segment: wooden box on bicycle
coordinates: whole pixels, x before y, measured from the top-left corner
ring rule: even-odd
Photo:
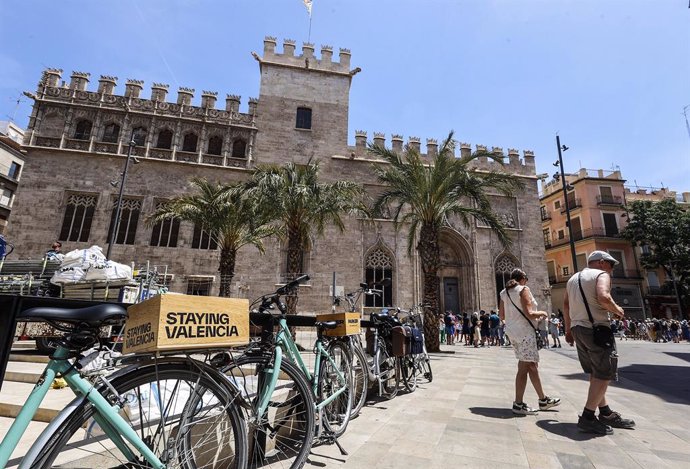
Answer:
[[[320,322],[331,321],[336,321],[338,325],[335,329],[329,329],[325,330],[324,334],[331,337],[340,337],[350,335],[356,335],[360,334],[360,313],[356,312],[338,312],[336,313],[316,314],[316,320]]]
[[[249,340],[249,305],[247,299],[208,297],[192,295],[165,294],[156,296],[141,303],[130,306],[123,336],[123,353],[195,349],[201,348],[226,347],[247,344]]]

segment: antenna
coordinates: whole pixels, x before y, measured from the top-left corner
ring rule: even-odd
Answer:
[[[22,97],[22,93],[19,93],[15,101],[15,105],[11,115],[7,114],[6,115],[9,119],[11,122],[15,122],[16,114],[18,110],[21,103],[25,102],[25,101]],[[9,98],[10,100],[14,100],[14,98]]]

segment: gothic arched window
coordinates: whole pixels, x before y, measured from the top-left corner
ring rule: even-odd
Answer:
[[[158,134],[157,142],[156,144],[156,148],[163,149],[171,149],[172,147],[173,132],[168,129],[162,129]]]
[[[90,138],[92,127],[92,122],[88,120],[80,120],[76,126],[74,137],[76,139],[83,140],[87,140]]]
[[[507,254],[503,254],[496,260],[495,265],[495,270],[496,286],[497,296],[504,289],[506,284],[510,278],[510,274],[517,266],[513,257]]]
[[[213,155],[222,155],[223,138],[219,136],[212,136],[208,142],[207,153]]]
[[[117,143],[118,139],[119,139],[120,127],[117,123],[110,123],[105,126],[103,135],[102,140],[103,142],[112,143]]]
[[[194,133],[187,133],[183,139],[183,146],[182,150],[188,152],[196,152],[197,150],[198,136]]]
[[[233,142],[232,151],[232,155],[230,156],[237,158],[243,158],[247,155],[245,155],[246,151],[246,141],[242,139],[238,139]]]
[[[384,290],[382,296],[369,295],[365,297],[365,307],[392,307],[393,303],[392,295],[393,289],[393,283],[394,265],[392,256],[387,251],[380,247],[377,247],[369,253],[366,259],[365,270],[365,280],[371,287]],[[388,285],[382,286],[376,286],[375,283],[380,282],[386,278],[391,280]]]

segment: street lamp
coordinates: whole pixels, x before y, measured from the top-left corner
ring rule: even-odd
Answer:
[[[110,260],[111,251],[116,238],[119,227],[121,212],[121,206],[123,197],[123,193],[130,160],[131,158],[135,164],[140,162],[136,157],[132,156],[132,151],[136,145],[135,132],[133,129],[129,143],[127,155],[124,170],[122,173],[121,180],[119,183],[119,193],[117,202],[115,218],[109,240],[106,255],[106,259]]]
[[[571,222],[570,209],[567,194],[567,190],[573,188],[567,182],[565,178],[564,168],[562,156],[562,151],[566,151],[570,148],[565,145],[561,145],[559,136],[557,134],[556,140],[558,151],[559,161],[554,162],[554,166],[560,167],[560,176],[564,198],[570,246],[573,265],[573,273],[577,272],[578,268],[575,247],[575,242],[572,229]],[[559,179],[557,172],[554,176],[555,179]]]

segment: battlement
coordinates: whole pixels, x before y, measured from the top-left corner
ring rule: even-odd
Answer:
[[[315,56],[315,44],[306,42],[302,43],[301,55],[296,55],[296,41],[291,39],[284,39],[282,45],[283,53],[277,53],[277,38],[270,36],[266,36],[264,42],[263,57],[259,57],[255,52],[253,56],[262,63],[277,64],[350,75],[357,72],[350,70],[351,53],[349,49],[341,48],[339,50],[338,62],[333,62],[333,47],[329,45],[321,45],[320,52],[320,59]]]
[[[472,167],[481,170],[503,169],[517,174],[534,176],[536,172],[534,154],[532,150],[524,150],[521,159],[518,149],[509,148],[506,159],[502,147],[492,147],[490,151],[486,145],[477,144],[475,152],[488,154],[481,157],[473,163]],[[438,154],[439,144],[436,138],[426,138],[426,153],[422,152],[421,139],[415,136],[409,136],[405,145],[403,136],[399,134],[391,134],[390,146],[387,146],[385,133],[374,131],[372,143],[379,146],[398,152],[406,151],[410,147],[419,152],[423,158],[430,158]],[[371,156],[367,153],[367,132],[362,130],[355,130],[355,147],[349,147],[349,154],[352,159],[360,158],[370,160]],[[469,143],[454,141],[453,146],[453,152],[457,159],[472,154],[472,148]],[[493,155],[503,161],[504,166],[500,166],[488,156]]]
[[[155,110],[168,111],[179,114],[182,108],[186,108],[185,115],[191,117],[209,112],[213,113],[215,117],[224,117],[229,118],[231,113],[238,114],[241,101],[240,95],[228,94],[224,111],[216,108],[218,92],[204,90],[201,95],[201,101],[198,106],[194,104],[195,88],[179,86],[176,102],[167,101],[169,85],[164,83],[152,82],[149,100],[142,96],[145,81],[131,78],[126,80],[124,94],[118,96],[115,90],[118,84],[118,76],[100,75],[97,91],[88,91],[91,73],[74,71],[71,75],[69,85],[61,81],[63,70],[56,68],[48,68],[43,71],[38,87],[37,94],[41,99],[74,102],[84,102],[85,104],[118,106],[124,109],[125,105],[131,110],[151,111]],[[257,99],[249,99],[249,115],[256,111]]]

